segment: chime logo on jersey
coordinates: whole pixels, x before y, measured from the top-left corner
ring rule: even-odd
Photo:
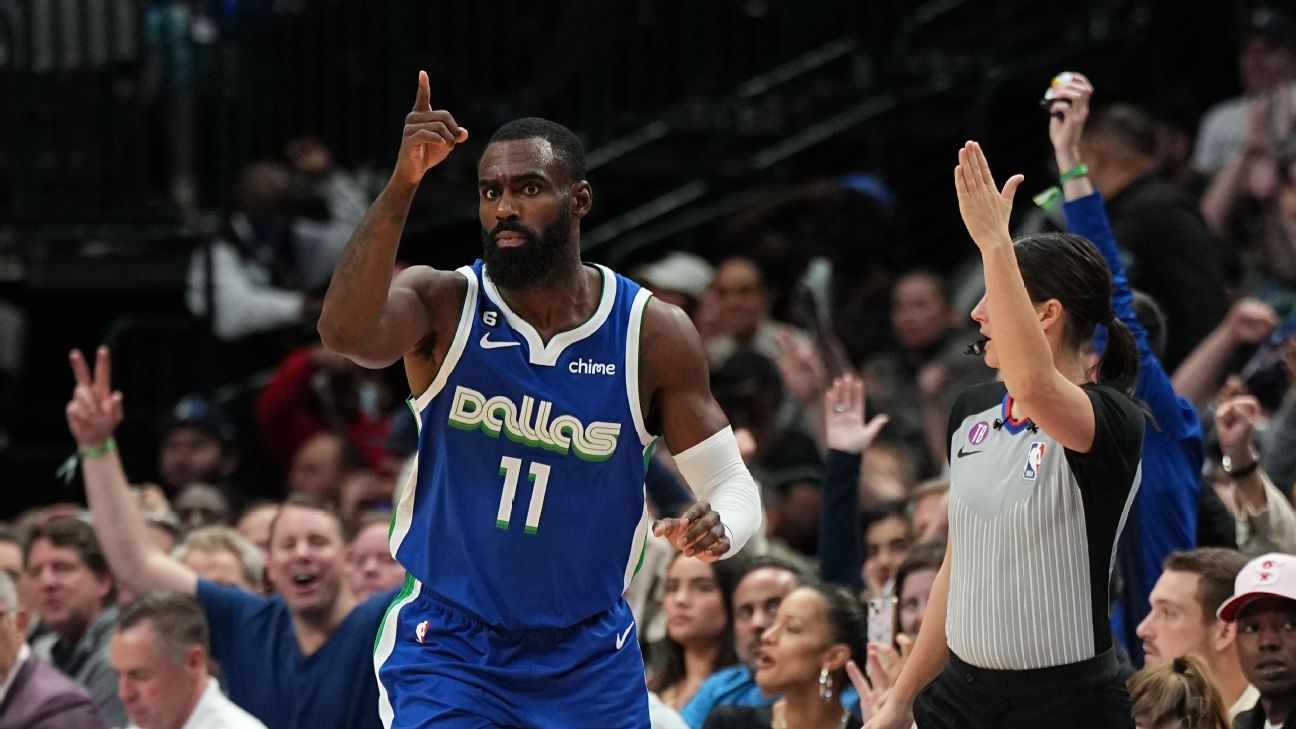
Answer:
[[[1045,448],[1045,443],[1039,442],[1032,442],[1029,449],[1027,461],[1025,467],[1024,478],[1028,480],[1036,480],[1043,459]]]
[[[457,386],[447,424],[463,430],[481,429],[488,436],[496,438],[502,433],[512,441],[564,454],[573,452],[578,458],[588,461],[603,461],[609,459],[615,451],[622,424],[596,421],[586,425],[572,415],[553,415],[551,402],[524,395],[520,405],[504,395],[490,397],[464,386]]]

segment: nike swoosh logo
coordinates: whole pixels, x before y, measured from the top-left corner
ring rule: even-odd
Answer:
[[[516,346],[520,346],[521,342],[511,341],[491,341],[489,338],[489,332],[484,333],[479,343],[482,349],[492,349]]]
[[[617,636],[616,641],[616,649],[619,650],[622,648],[628,635],[631,631],[633,627],[633,623],[626,628],[624,632]]]
[[[982,450],[966,451],[961,446],[957,453],[957,457],[961,458],[983,452]]]

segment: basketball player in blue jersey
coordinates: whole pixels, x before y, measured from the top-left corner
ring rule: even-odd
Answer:
[[[392,277],[397,246],[412,198],[423,177],[469,136],[447,111],[431,109],[427,74],[420,72],[415,107],[407,117],[395,172],[348,243],[331,282],[318,327],[326,346],[367,367],[385,367],[403,357],[421,429],[417,469],[399,493],[388,546],[409,573],[380,630],[375,649],[382,719],[388,727],[649,727],[646,690],[633,617],[622,595],[639,564],[649,525],[642,484],[648,458],[659,433],[700,501],[678,519],[662,519],[651,527],[690,555],[710,562],[738,551],[760,524],[760,499],[723,414],[711,395],[700,339],[685,314],[606,268],[581,263],[579,222],[592,208],[581,145],[569,129],[542,119],[515,120],[497,131],[478,162],[478,196],[484,259],[453,272],[413,266]]]

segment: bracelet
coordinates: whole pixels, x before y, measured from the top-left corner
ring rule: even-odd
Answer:
[[[1224,456],[1221,463],[1222,469],[1229,478],[1233,480],[1241,479],[1254,473],[1259,467],[1259,460],[1258,455],[1253,450],[1251,462],[1244,466],[1237,466],[1228,456]]]
[[[110,436],[103,442],[99,444],[80,449],[77,453],[78,458],[82,459],[98,457],[105,455],[117,449],[117,446],[114,438]]]
[[[1060,185],[1055,185],[1034,196],[1033,201],[1037,206],[1050,211],[1062,197],[1063,193]],[[1079,163],[1060,173],[1059,180],[1061,184],[1089,175],[1089,168],[1083,163]]]
[[[82,448],[64,460],[55,473],[56,477],[62,480],[65,484],[70,485],[75,475],[78,463],[83,459],[100,457],[116,450],[117,446],[114,438],[110,436],[103,442],[99,444]]]
[[[1089,174],[1089,169],[1085,163],[1079,163],[1061,173],[1059,179],[1061,183],[1065,183],[1069,181]]]
[[[1232,480],[1240,479],[1250,475],[1257,471],[1259,464],[1258,460],[1246,466],[1230,471],[1226,471],[1227,476]]]

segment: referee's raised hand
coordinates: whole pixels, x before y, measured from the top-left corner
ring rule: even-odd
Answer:
[[[969,141],[958,152],[958,164],[955,169],[955,182],[960,213],[967,229],[975,244],[980,248],[997,243],[1012,244],[1009,223],[1015,192],[1025,177],[1019,174],[1010,177],[1001,190],[997,187],[983,151],[977,142]]]
[[[445,159],[457,144],[468,140],[468,130],[458,125],[449,111],[433,110],[430,103],[430,90],[428,74],[420,70],[415,102],[412,110],[406,117],[402,135],[402,143],[393,177],[411,185],[417,185],[427,171]]]

